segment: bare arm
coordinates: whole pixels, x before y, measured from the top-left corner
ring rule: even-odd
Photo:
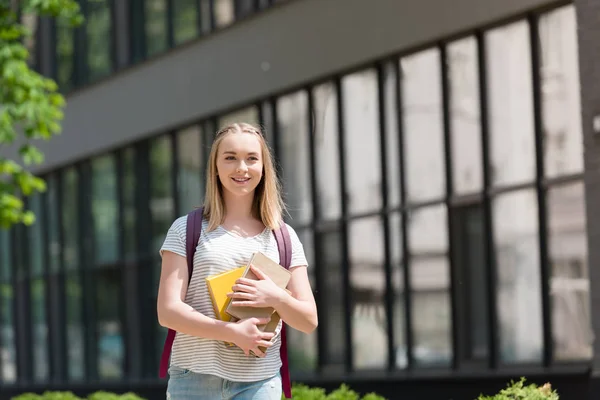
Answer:
[[[210,318],[198,312],[184,302],[187,291],[188,281],[188,272],[186,258],[166,250],[163,254],[157,304],[157,311],[159,323],[163,326],[189,335],[211,339],[232,341],[230,323]]]
[[[315,330],[318,325],[318,318],[316,304],[310,284],[306,266],[300,266],[291,268],[292,276],[287,287],[290,293],[283,291],[275,305],[276,310],[284,321],[293,328],[308,334]]]

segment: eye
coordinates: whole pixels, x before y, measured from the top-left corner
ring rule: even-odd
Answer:
[[[230,156],[226,156],[225,159],[226,160],[234,160],[235,158],[234,156],[228,155]]]
[[[254,156],[252,156],[248,158],[252,161],[258,161],[258,157]]]

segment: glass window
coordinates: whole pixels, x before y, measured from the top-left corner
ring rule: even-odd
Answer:
[[[354,367],[359,369],[370,368],[382,369],[386,366],[388,350],[387,343],[387,320],[384,302],[385,285],[384,258],[383,243],[384,243],[382,223],[379,217],[352,220],[349,225],[350,279],[353,303],[352,317],[353,351],[354,358],[353,363]]]
[[[459,328],[462,354],[457,355],[464,360],[485,360],[489,354],[489,345],[488,340],[489,328],[489,307],[487,284],[489,276],[485,250],[485,238],[483,210],[480,204],[452,209],[453,224],[454,252],[453,257],[456,268],[455,276],[457,284],[457,322]]]
[[[150,208],[152,216],[153,233],[152,240],[152,254],[156,256],[164,240],[164,236],[173,222],[175,209],[174,209],[172,181],[172,150],[170,136],[164,136],[152,141],[150,151],[150,158],[151,168],[150,175],[151,191]]]
[[[394,355],[396,368],[405,368],[407,365],[407,355],[405,334],[406,326],[406,313],[404,297],[405,295],[405,288],[403,272],[404,268],[404,261],[402,243],[402,220],[400,212],[394,212],[388,216],[390,235],[390,260],[392,272],[392,283],[394,294],[394,307],[392,316],[394,328]]]
[[[151,56],[163,52],[168,48],[167,16],[167,0],[145,0],[144,5],[145,19],[146,55]]]
[[[483,183],[482,151],[479,88],[478,59],[477,44],[475,38],[471,37],[451,43],[448,47],[448,61],[450,92],[451,155],[452,159],[453,190],[456,194],[463,194],[481,191]]]
[[[46,177],[47,189],[46,195],[45,197],[46,201],[48,228],[48,239],[49,267],[50,273],[57,273],[61,268],[61,256],[60,231],[61,227],[59,218],[60,214],[59,197],[59,190],[58,181],[55,174]]]
[[[290,369],[293,374],[297,372],[311,372],[317,370],[318,360],[318,355],[317,351],[318,341],[318,335],[316,329],[312,334],[307,335],[294,329],[287,329],[288,351],[290,362]],[[316,290],[315,266],[313,238],[313,232],[308,229],[295,230],[296,231],[302,243],[308,263],[308,272],[313,292]]]
[[[13,312],[14,298],[13,286],[11,281],[12,275],[12,247],[10,239],[10,231],[0,228],[0,260],[0,349],[2,353],[1,367],[0,370],[2,374],[1,378],[3,382],[15,382],[17,377],[16,353]]]
[[[390,207],[395,207],[399,206],[401,202],[400,195],[400,175],[401,161],[399,143],[397,98],[398,80],[393,63],[389,63],[385,65],[384,74],[384,97],[386,137],[386,147],[388,198],[388,203]]]
[[[345,316],[346,312],[343,294],[343,257],[342,236],[338,226],[337,229],[326,232],[320,232],[315,243],[316,253],[319,257],[317,261],[319,268],[327,272],[323,277],[322,288],[323,304],[319,309],[319,320],[327,321],[325,332],[325,346],[319,352],[324,365],[323,372],[340,372],[344,371],[346,347],[345,339]]]
[[[555,358],[559,360],[572,360],[591,359],[593,352],[593,333],[590,323],[591,319],[590,308],[590,283],[588,271],[588,246],[587,239],[584,186],[582,182],[551,188],[548,192],[548,212],[549,216],[548,231],[549,260],[551,265],[551,276],[552,316],[554,340],[554,349]]]
[[[541,52],[541,74],[543,117],[544,146],[545,154],[545,172],[547,177],[552,177],[583,172],[583,139],[581,115],[579,65],[575,6],[569,5],[543,15],[539,22],[539,29]]]
[[[89,80],[94,81],[111,73],[112,69],[112,60],[111,37],[113,30],[111,14],[111,0],[95,0],[86,2],[86,20],[85,27],[87,39],[87,63],[89,70]]]
[[[204,192],[206,160],[204,158],[202,142],[202,130],[198,125],[194,125],[179,132],[177,137],[178,157],[178,180],[179,206],[182,214],[187,213],[202,205],[204,197]]]
[[[252,124],[257,126],[260,122],[258,108],[254,106],[249,107],[245,108],[228,113],[219,117],[218,120],[218,125],[217,129],[220,129],[230,124],[243,122]]]
[[[135,173],[135,148],[129,147],[121,153],[123,168],[122,182],[123,204],[121,205],[123,222],[123,232],[122,234],[124,255],[126,260],[130,260],[135,259],[137,253],[136,246],[136,219],[135,190],[137,183]]]
[[[319,219],[329,220],[341,217],[341,192],[339,183],[341,178],[339,155],[338,126],[338,101],[335,86],[331,83],[327,83],[314,88],[313,92],[314,100],[314,108],[313,112],[315,129],[314,134],[316,166],[318,172],[316,176],[317,191],[319,198],[320,214]]]
[[[24,40],[24,44],[27,49],[29,53],[29,62],[31,66],[39,71],[40,67],[38,58],[37,29],[39,24],[39,20],[37,16],[32,14],[24,13],[21,20],[22,24],[26,27],[30,34]]]
[[[528,24],[524,21],[516,23],[492,30],[486,34],[486,55],[488,74],[487,86],[489,95],[488,107],[489,111],[491,177],[494,185],[511,185],[533,181],[535,177],[535,155],[534,122],[531,53]]]
[[[261,115],[262,121],[260,122],[262,126],[263,133],[270,147],[273,149],[275,141],[274,138],[274,130],[275,132],[274,124],[275,126],[274,120],[272,102],[270,101],[265,101],[260,105],[261,109]]]
[[[282,184],[284,191],[287,208],[294,224],[306,224],[312,219],[312,197],[310,171],[310,163],[308,107],[308,97],[306,91],[302,91],[277,99],[277,119],[279,145],[281,153],[279,158],[282,169]]]
[[[83,300],[82,287],[79,272],[71,271],[65,275],[66,307],[67,347],[67,355],[68,375],[69,379],[74,380],[83,379],[85,374],[84,347],[84,332],[82,318],[82,308]]]
[[[46,312],[46,289],[44,275],[45,248],[44,231],[44,218],[42,204],[42,195],[36,194],[29,197],[30,209],[36,214],[36,220],[35,224],[28,228],[30,249],[30,273],[31,279],[30,283],[31,297],[32,345],[34,376],[36,380],[44,380],[48,378],[49,374],[48,345],[48,330]]]
[[[252,14],[254,11],[256,0],[235,0],[235,15],[236,19],[240,19]]]
[[[343,77],[342,83],[344,124],[345,134],[345,174],[347,183],[348,209],[350,213],[359,213],[372,211],[380,208],[382,204],[381,193],[381,182],[380,149],[378,114],[378,87],[376,71],[368,70]]]
[[[121,287],[122,275],[119,268],[107,268],[109,269],[98,270],[94,272],[96,311],[96,325],[98,360],[98,372],[101,379],[117,379],[123,377],[124,355],[124,342],[120,317],[121,303]]]
[[[92,193],[91,204],[95,242],[94,251],[95,255],[94,259],[97,266],[104,264],[116,262],[119,258],[119,236],[117,176],[115,157],[112,155],[106,155],[92,160]]]
[[[421,202],[443,197],[445,191],[444,142],[444,134],[443,130],[440,55],[438,49],[430,49],[401,59],[400,64],[403,76],[402,84],[404,131],[404,156],[406,160],[406,183],[407,197],[410,202]]]
[[[68,22],[58,19],[56,22],[56,80],[63,92],[71,90],[74,84],[74,33],[73,29]]]
[[[234,22],[235,16],[234,4],[234,0],[214,0],[214,19],[216,28],[222,28]]]
[[[497,297],[500,337],[501,360],[505,362],[533,362],[541,360],[543,343],[542,336],[542,314],[541,303],[538,213],[537,199],[534,189],[499,195],[493,202],[493,217],[495,248],[497,264]]]
[[[200,7],[201,23],[202,33],[205,34],[210,33],[213,28],[211,20],[212,20],[211,13],[212,8],[210,2],[213,0],[200,0]]]
[[[78,187],[78,173],[74,166],[63,172],[62,178],[62,214],[63,256],[65,270],[71,270],[79,268],[79,206]]]
[[[450,363],[452,358],[451,331],[451,312],[449,290],[450,281],[448,259],[447,211],[444,205],[439,205],[411,211],[409,219],[409,242],[411,277],[410,287],[412,294],[412,326],[414,338],[413,351],[414,360],[417,365],[424,366]]]
[[[174,40],[176,45],[183,43],[198,36],[198,0],[173,0],[173,18]]]

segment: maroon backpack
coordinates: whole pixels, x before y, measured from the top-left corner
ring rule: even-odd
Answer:
[[[188,270],[188,285],[191,280],[193,269],[193,259],[200,236],[202,225],[203,207],[190,212],[187,216],[186,241],[186,250]],[[282,222],[280,228],[273,231],[277,244],[281,263],[284,268],[289,269],[291,264],[292,248],[289,232],[286,225]],[[285,323],[282,323],[280,355],[282,363],[281,372],[283,391],[286,398],[291,398],[291,386],[288,363],[287,346]],[[174,330],[168,329],[160,364],[160,369],[159,374],[160,378],[166,377],[168,369],[172,345],[176,334]]]

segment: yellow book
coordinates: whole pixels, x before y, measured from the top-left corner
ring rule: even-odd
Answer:
[[[235,283],[235,281],[241,277],[246,269],[246,266],[242,266],[222,273],[210,276],[205,279],[212,303],[215,314],[218,319],[225,321],[232,321],[232,316],[225,312],[225,309],[229,302],[229,299],[226,294],[232,292],[232,287]]]

